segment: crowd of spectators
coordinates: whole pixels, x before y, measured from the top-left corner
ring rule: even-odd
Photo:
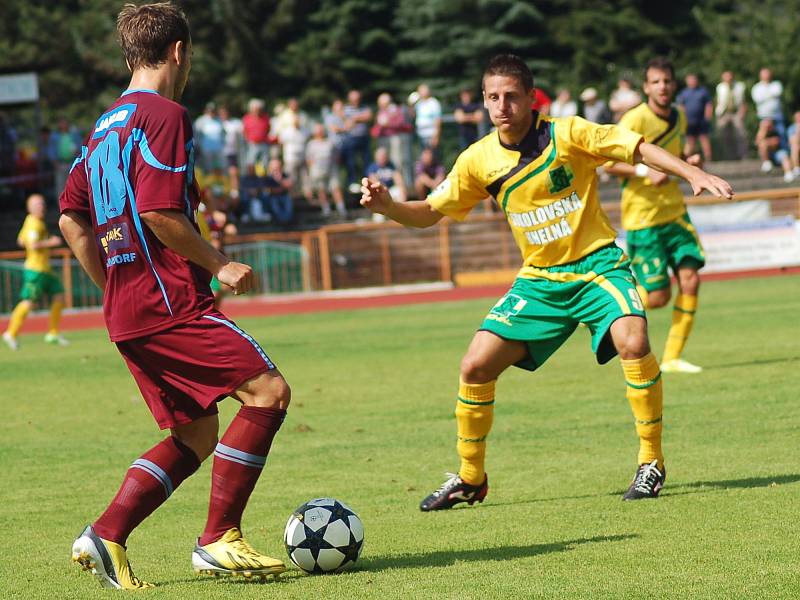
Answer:
[[[462,88],[451,110],[447,110],[424,82],[406,98],[399,99],[386,92],[378,95],[374,107],[364,101],[359,90],[353,89],[318,112],[306,111],[294,97],[268,111],[264,100],[251,99],[240,119],[235,108],[209,102],[194,123],[196,171],[206,210],[216,227],[233,227],[241,223],[268,223],[285,228],[297,225],[296,205],[316,207],[323,219],[346,219],[349,206],[355,208],[362,176],[385,182],[397,201],[424,197],[445,179],[442,146],[443,122],[453,123],[458,136],[449,135],[449,155],[470,145],[489,130],[489,120],[475,89]],[[779,166],[787,183],[800,176],[800,111],[796,112],[787,127],[782,103],[783,87],[766,67],[748,93],[745,84],[726,70],[712,93],[693,72],[687,74],[675,102],[683,108],[687,119],[686,155],[700,151],[706,161],[712,160],[712,131],[722,159],[743,159],[748,151],[747,115],[749,100],[755,108],[757,128],[752,140],[765,173]],[[52,184],[51,200],[61,188],[80,146],[82,135],[64,118],[54,128],[42,127],[35,145],[22,145],[8,119],[0,113],[0,183],[13,182],[18,188],[41,189],[43,176]],[[546,91],[537,87],[532,109],[557,117],[580,115],[597,123],[613,123],[644,99],[632,78],[622,77],[606,101],[594,86],[577,91],[559,87],[552,100]]]

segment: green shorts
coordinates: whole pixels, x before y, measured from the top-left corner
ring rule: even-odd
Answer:
[[[51,272],[39,272],[26,269],[23,275],[23,286],[20,296],[21,300],[27,300],[33,302],[38,302],[44,294],[50,297],[65,291],[59,279]]]
[[[573,263],[539,269],[543,276],[534,278],[518,277],[507,294],[496,303],[483,322],[480,329],[491,332],[504,339],[522,341],[528,345],[529,356],[515,366],[533,371],[543,364],[569,337],[580,323],[585,323],[592,335],[592,349],[601,365],[606,363],[617,354],[608,332],[613,322],[622,317],[631,315],[645,318],[643,305],[636,290],[629,260],[618,246],[607,246]]]
[[[215,276],[212,276],[212,278],[210,282],[210,287],[212,291],[215,295],[219,293],[222,289],[222,285],[219,281]]]
[[[698,236],[687,212],[681,217],[668,223],[639,230],[627,232],[628,251],[632,260],[632,269],[638,282],[649,292],[670,286],[668,267],[674,272],[681,266],[690,266],[698,270],[705,265],[705,256]]]

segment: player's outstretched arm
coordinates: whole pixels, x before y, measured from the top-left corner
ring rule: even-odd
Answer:
[[[363,178],[361,187],[362,195],[360,203],[374,213],[379,213],[403,225],[412,227],[423,228],[431,226],[438,222],[444,215],[433,208],[427,201],[394,202],[391,197],[388,190],[383,184]]]
[[[106,280],[105,273],[97,252],[97,248],[92,227],[78,212],[67,210],[61,216],[59,220],[59,227],[67,243],[92,281],[102,290],[105,288]]]
[[[650,167],[684,178],[692,187],[694,194],[699,195],[704,189],[716,197],[729,199],[733,197],[734,191],[728,182],[716,176],[710,174],[695,166],[691,165],[656,145],[644,142],[638,146],[634,156],[634,163],[643,162]]]
[[[244,294],[253,287],[254,279],[251,266],[231,261],[202,238],[184,214],[176,210],[154,210],[140,213],[140,217],[161,242],[172,250],[215,275],[219,281],[232,289],[235,294]]]

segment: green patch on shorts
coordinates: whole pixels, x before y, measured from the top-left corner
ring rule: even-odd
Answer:
[[[219,281],[215,276],[212,276],[212,278],[210,282],[210,287],[212,291],[215,295],[221,291],[222,289],[222,285]]]
[[[675,272],[680,265],[690,266],[698,270],[705,265],[705,256],[698,236],[687,212],[681,217],[668,223],[652,227],[627,232],[628,251],[632,259],[632,269],[638,282],[649,292],[670,286],[669,268]]]
[[[641,300],[637,292],[629,261],[618,246],[609,246],[596,251],[576,262],[540,269],[542,276],[533,278],[518,277],[507,294],[500,298],[483,322],[479,329],[489,331],[505,339],[523,341],[528,345],[529,357],[515,365],[531,371],[542,365],[569,337],[581,322],[587,326],[592,336],[591,345],[599,363],[603,364],[615,356],[616,351],[606,334],[614,321],[624,316],[646,316]]]
[[[23,275],[23,286],[20,295],[20,300],[27,300],[33,302],[38,302],[43,296],[47,296],[51,297],[65,291],[59,279],[51,272],[42,272],[25,269]]]

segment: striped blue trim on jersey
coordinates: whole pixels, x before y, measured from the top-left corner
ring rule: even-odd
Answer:
[[[127,174],[129,172],[130,160],[133,147],[138,141],[138,134],[144,135],[140,129],[133,129],[127,141],[122,153],[122,158],[125,176],[124,177],[133,220],[138,235],[145,253],[145,256],[149,264],[158,284],[170,315],[173,316],[173,312],[163,283],[157,271],[150,255],[149,250],[139,215],[132,187],[128,179]]]
[[[159,95],[156,90],[143,88],[139,88],[137,89],[129,89],[123,92],[120,96],[126,96],[133,93],[147,93],[157,95]]]
[[[270,370],[275,368],[274,363],[269,358],[257,342],[248,334],[239,328],[234,324],[232,322],[209,315],[203,315],[204,318],[220,323],[228,327],[240,335],[249,342],[256,350],[267,365]]]
[[[71,174],[74,168],[87,158],[88,150],[88,146],[81,146],[81,152],[80,156],[76,157],[71,166],[69,172]]]
[[[161,483],[168,498],[174,490],[174,487],[170,477],[163,469],[153,462],[146,459],[141,458],[134,461],[130,468],[136,468],[144,471],[152,476]]]
[[[260,456],[248,453],[225,445],[220,442],[215,448],[214,455],[219,458],[247,466],[259,469],[263,469],[266,462],[266,456]]]

